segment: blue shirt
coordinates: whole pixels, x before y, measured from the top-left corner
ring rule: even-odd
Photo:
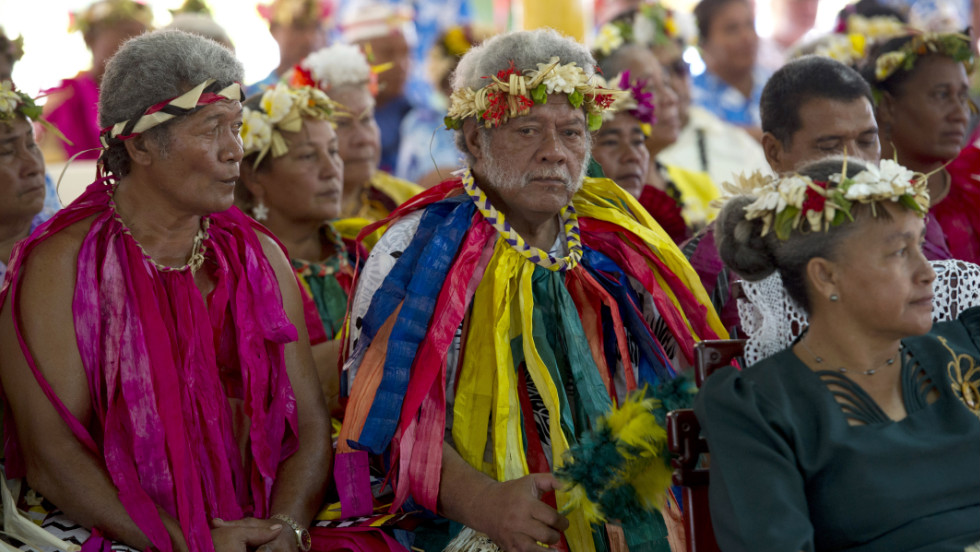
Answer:
[[[462,156],[456,146],[454,137],[455,131],[445,128],[444,119],[446,110],[433,106],[413,108],[403,119],[401,127],[401,143],[398,155],[395,176],[415,183],[438,167],[446,168],[453,167],[445,172],[447,178],[450,171],[463,166]]]
[[[401,125],[404,118],[413,107],[404,94],[393,99],[382,106],[378,106],[375,111],[375,119],[380,130],[382,150],[379,168],[383,171],[391,173],[395,171],[401,139]]]
[[[763,68],[757,66],[753,71],[753,85],[750,97],[746,97],[739,91],[708,70],[693,78],[692,102],[703,107],[723,120],[736,125],[761,127],[760,106],[761,93],[769,76]]]
[[[246,97],[250,97],[258,93],[264,92],[267,88],[275,86],[280,80],[280,76],[274,70],[263,79],[246,87],[245,90]]]

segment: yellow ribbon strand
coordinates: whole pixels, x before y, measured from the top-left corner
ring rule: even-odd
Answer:
[[[674,273],[691,292],[699,303],[707,307],[708,315],[708,324],[720,339],[728,338],[728,334],[715,311],[698,275],[676,245],[642,206],[629,194],[623,190],[612,181],[604,178],[586,178],[581,191],[574,196],[574,205],[580,217],[586,217],[613,223],[634,234],[647,244],[664,263],[669,270]],[[695,334],[687,316],[680,307],[679,301],[661,277],[657,274],[657,280],[663,290],[678,309],[693,337],[697,340],[705,338]],[[629,211],[633,218],[626,215],[623,210]]]

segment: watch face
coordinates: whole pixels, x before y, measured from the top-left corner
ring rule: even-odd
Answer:
[[[310,551],[312,545],[312,541],[310,533],[305,529],[299,530],[299,541],[300,549],[304,552]]]

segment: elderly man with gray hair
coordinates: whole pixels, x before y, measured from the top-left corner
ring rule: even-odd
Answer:
[[[86,550],[107,550],[113,541],[141,550],[309,550],[308,526],[323,498],[331,465],[330,426],[308,342],[299,287],[284,252],[268,231],[231,206],[242,155],[242,66],[229,51],[212,41],[179,31],[146,33],[125,43],[108,65],[102,82],[99,111],[103,150],[99,169],[109,172],[14,250],[7,279],[0,293],[0,374],[6,406],[6,472],[20,478],[57,508],[45,515],[44,526],[64,539],[84,544]]]
[[[469,163],[457,176],[415,197],[384,222],[389,226],[362,269],[351,307],[342,382],[349,401],[338,445],[335,473],[345,516],[371,513],[371,475],[392,482],[392,511],[424,509],[465,525],[453,549],[466,549],[466,539],[487,539],[504,550],[539,550],[539,542],[575,551],[595,550],[595,539],[606,540],[602,526],[590,525],[551,472],[563,463],[563,455],[613,403],[620,403],[631,391],[668,382],[691,363],[694,341],[725,335],[696,276],[669,238],[631,196],[609,180],[586,178],[591,133],[622,92],[597,87],[592,79],[595,61],[584,46],[549,29],[500,34],[466,53],[456,71],[447,122],[457,133],[457,143]],[[659,517],[641,531],[626,531],[627,544],[666,551],[666,526]]]

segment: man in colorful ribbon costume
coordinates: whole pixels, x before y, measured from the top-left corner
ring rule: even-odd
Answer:
[[[391,511],[427,509],[482,533],[505,550],[536,550],[540,541],[574,551],[606,549],[602,528],[588,526],[580,510],[568,509],[568,498],[550,473],[563,463],[563,452],[591,427],[598,416],[633,390],[668,382],[693,361],[693,344],[700,339],[721,337],[725,334],[696,276],[672,241],[630,195],[607,179],[584,178],[592,131],[621,91],[594,86],[594,60],[585,47],[549,29],[501,34],[468,51],[455,73],[447,125],[454,129],[468,166],[458,176],[414,197],[383,222],[390,226],[363,267],[349,312],[349,332],[341,385],[349,396],[335,473],[345,516],[370,514],[369,460],[393,486]],[[630,545],[653,544],[649,549],[666,550],[666,530],[661,520],[626,538]]]

